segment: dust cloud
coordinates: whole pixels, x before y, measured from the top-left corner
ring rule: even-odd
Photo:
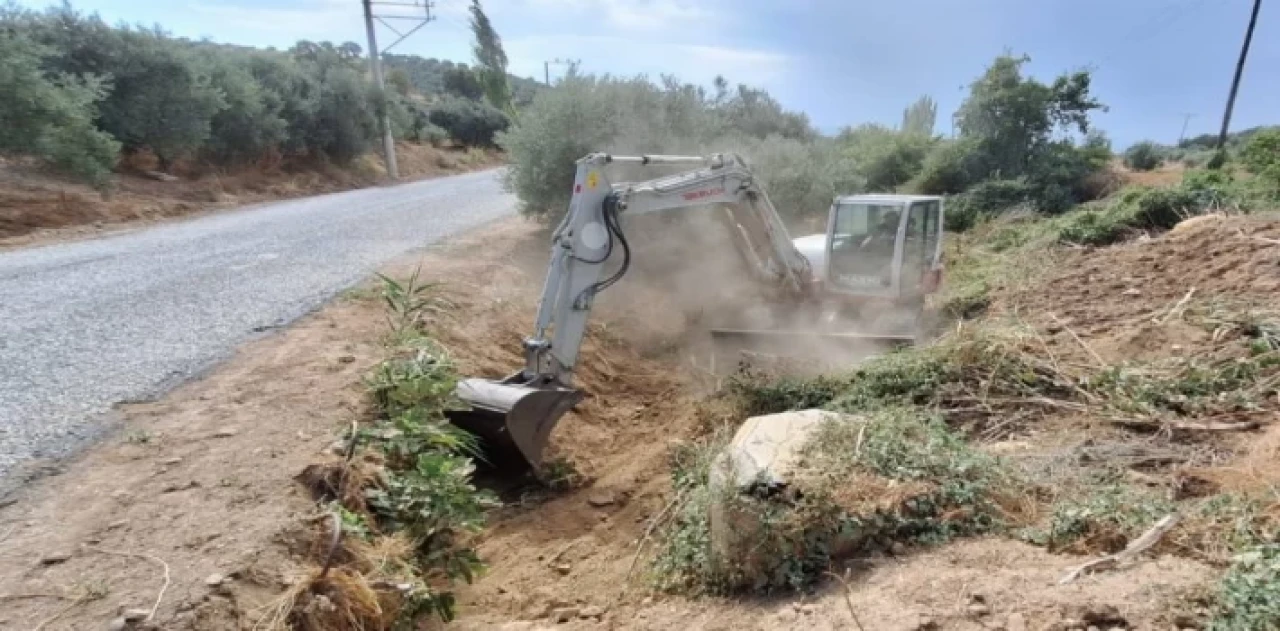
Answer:
[[[888,348],[884,341],[860,338],[874,331],[891,331],[902,318],[899,314],[878,313],[872,318],[821,298],[799,303],[752,275],[750,264],[734,241],[731,220],[723,208],[709,206],[622,217],[622,226],[632,251],[631,267],[622,281],[599,296],[596,308],[603,317],[625,320],[622,334],[642,352],[674,354],[696,367],[722,377],[745,363],[788,373],[812,373],[846,369]],[[620,265],[621,253],[616,250],[610,268]]]

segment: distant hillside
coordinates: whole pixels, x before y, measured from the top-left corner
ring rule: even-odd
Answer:
[[[399,69],[406,73],[414,90],[425,95],[437,95],[443,93],[443,76],[446,71],[457,67],[468,68],[467,64],[433,58],[425,58],[414,55],[386,54],[384,58],[385,67],[389,70]],[[524,105],[530,102],[537,91],[543,87],[541,83],[531,78],[524,78],[509,74],[515,105]]]
[[[1179,143],[1178,147],[1185,149],[1211,149],[1216,147],[1217,134],[1203,134],[1185,139]],[[1251,137],[1258,132],[1278,126],[1259,126],[1228,134],[1227,147],[1236,148],[1241,146]]]

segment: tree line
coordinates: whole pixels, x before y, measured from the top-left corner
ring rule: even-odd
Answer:
[[[465,146],[493,146],[495,134],[509,126],[514,103],[505,82],[486,74],[489,87],[482,95],[448,88],[429,95],[399,80],[397,62],[391,62],[391,88],[383,95],[373,85],[359,44],[302,41],[282,52],[172,38],[158,28],[118,27],[64,5],[36,12],[10,4],[0,6],[0,151],[31,154],[68,173],[99,186],[106,186],[119,156],[151,151],[163,171],[181,159],[221,166],[242,165],[266,158],[290,158],[346,163],[373,148],[380,135],[380,119],[387,114],[394,137],[438,143],[448,138]],[[448,71],[456,83],[488,66],[456,65]],[[499,43],[495,34],[476,51]],[[478,1],[473,0],[473,15],[484,16]],[[501,99],[495,104],[486,98],[492,94]],[[478,25],[491,30],[486,19]]]
[[[575,67],[555,88],[539,93],[521,114],[521,124],[498,138],[509,154],[508,185],[520,196],[524,213],[536,216],[557,215],[566,209],[575,159],[592,151],[671,153],[729,151],[741,153],[761,176],[780,211],[797,221],[824,216],[833,196],[861,192],[905,191],[952,195],[950,218],[954,229],[1007,206],[1028,205],[1053,214],[1103,194],[1099,177],[1112,157],[1109,139],[1091,126],[1090,115],[1105,108],[1092,94],[1089,72],[1065,73],[1047,84],[1023,73],[1026,57],[1000,56],[970,86],[968,95],[954,117],[957,133],[953,139],[936,134],[937,104],[927,95],[905,108],[900,127],[869,124],[846,128],[832,138],[817,134],[804,114],[787,110],[765,91],[718,78],[709,90],[666,75],[658,80],[580,74]]]

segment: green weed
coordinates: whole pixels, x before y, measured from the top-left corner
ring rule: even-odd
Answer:
[[[391,357],[378,364],[366,379],[366,383],[379,409],[388,417],[394,417],[409,410],[425,408],[429,413],[434,415],[459,405],[454,395],[458,379],[454,365],[443,348],[426,338],[414,340],[412,345],[402,350],[400,355]]]
[[[1230,568],[1220,585],[1216,599],[1216,607],[1208,626],[1208,631],[1256,631],[1280,629],[1280,544],[1272,543],[1259,546],[1240,554]]]
[[[1048,524],[1023,530],[1019,535],[1029,542],[1047,547],[1050,551],[1092,554],[1100,552],[1113,553],[1123,549],[1130,539],[1140,534],[1152,524],[1173,510],[1172,504],[1155,494],[1140,491],[1113,481],[1099,485],[1088,485],[1054,504]]]
[[[393,333],[400,334],[409,330],[415,325],[422,314],[441,311],[444,306],[443,301],[434,293],[439,287],[439,283],[422,283],[420,277],[421,268],[419,265],[405,282],[397,281],[380,273],[376,274],[382,282],[381,293],[386,309],[387,322]]]

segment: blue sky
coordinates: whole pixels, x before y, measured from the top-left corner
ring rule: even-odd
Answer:
[[[939,132],[948,133],[950,115],[963,99],[965,88],[995,56],[1005,51],[1031,56],[1030,72],[1046,80],[1067,69],[1092,68],[1096,93],[1111,109],[1096,119],[1120,148],[1145,137],[1167,142],[1176,141],[1186,114],[1192,114],[1188,135],[1217,130],[1252,0],[674,0],[485,0],[485,7],[504,40],[514,74],[541,78],[545,59],[581,59],[583,71],[621,75],[670,73],[706,85],[716,75],[767,88],[787,106],[807,112],[816,125],[827,131],[862,122],[898,123],[903,107],[920,95],[929,94],[939,102]],[[175,35],[251,45],[285,47],[300,39],[365,42],[359,0],[78,0],[73,6],[113,22],[158,24]],[[1263,5],[1231,128],[1280,122],[1280,4]],[[469,62],[470,34],[466,27],[465,0],[436,0],[437,19],[394,51]],[[42,0],[21,0],[34,8],[49,4]],[[383,43],[394,37],[387,30],[379,30]]]

